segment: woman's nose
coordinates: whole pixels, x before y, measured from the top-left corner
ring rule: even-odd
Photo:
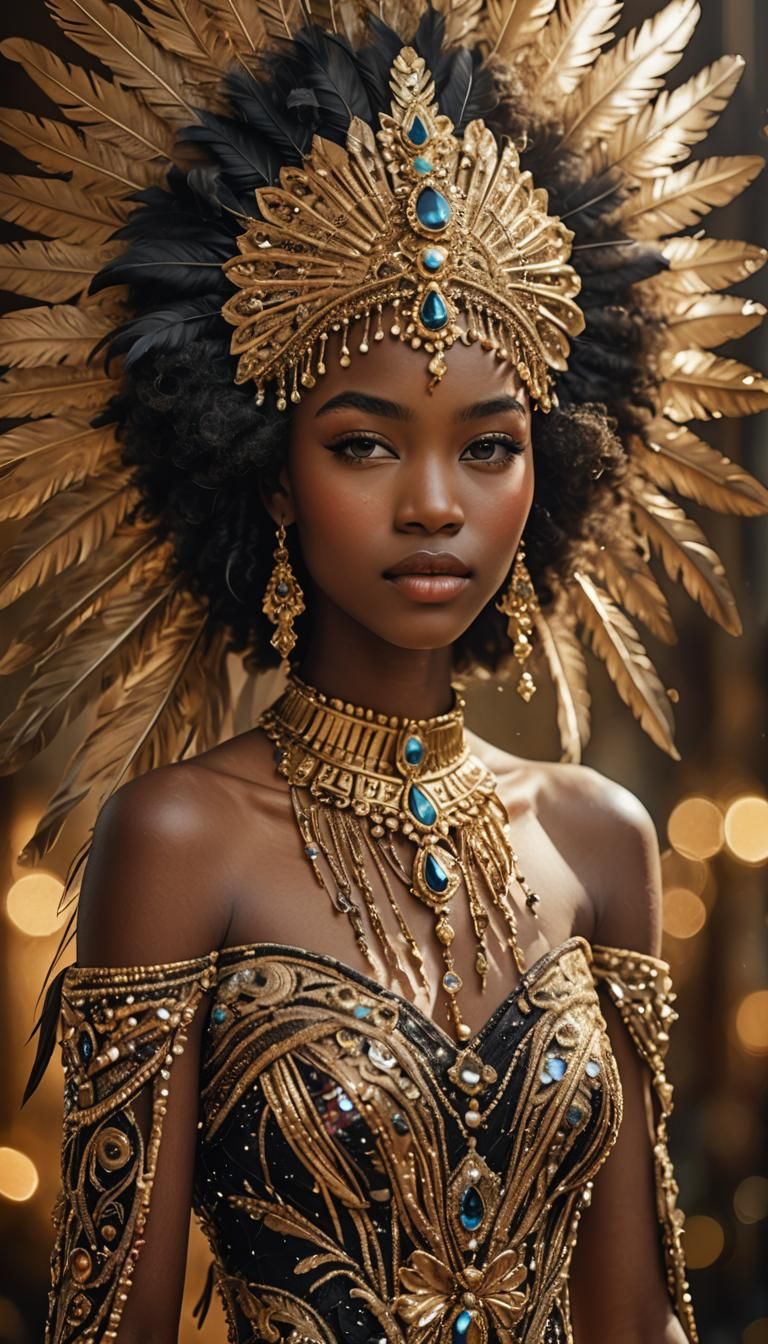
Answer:
[[[458,493],[458,484],[452,464],[442,462],[434,455],[424,455],[421,461],[413,463],[401,478],[395,513],[396,530],[422,532],[431,534],[446,531],[452,534],[458,531],[464,523],[464,509]]]

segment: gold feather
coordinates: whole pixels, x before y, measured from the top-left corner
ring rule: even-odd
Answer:
[[[98,194],[111,199],[142,190],[161,176],[160,166],[129,159],[112,146],[106,145],[64,123],[39,118],[29,113],[14,109],[0,109],[0,134],[5,141],[40,168],[56,173],[71,172],[73,183],[84,190],[96,188]]]
[[[238,59],[239,51],[227,33],[214,22],[202,0],[149,0],[137,0],[141,12],[147,23],[149,36],[167,51],[197,64],[200,68],[200,77],[205,82],[215,82],[217,73],[225,71]]]
[[[63,243],[103,245],[126,219],[129,202],[94,196],[63,180],[0,175],[0,216],[34,233],[45,235]]]
[[[220,627],[212,631],[208,628],[204,639],[196,642],[188,679],[183,685],[180,697],[183,715],[187,723],[194,727],[194,747],[196,755],[219,744],[227,728],[231,729],[231,706],[228,664],[229,635],[226,629]]]
[[[84,308],[64,304],[53,307],[42,306],[26,309],[0,317],[0,363],[13,365],[17,368],[37,367],[50,364],[81,365],[87,361],[99,340],[111,330],[111,324],[97,308]]]
[[[5,773],[17,770],[47,746],[63,728],[79,714],[99,692],[123,677],[139,654],[143,640],[147,639],[152,616],[168,604],[169,590],[167,582],[158,589],[127,591],[113,594],[108,605],[78,628],[63,645],[57,646],[35,665],[32,680],[25,688],[16,706],[0,725],[0,766]]]
[[[0,288],[18,294],[56,303],[68,300],[82,293],[98,270],[121,250],[118,245],[105,246],[97,249],[91,245],[75,245],[58,242],[31,241],[0,246]]]
[[[707,615],[731,634],[739,635],[742,628],[733,594],[720,559],[697,524],[674,502],[640,477],[631,487],[629,502],[636,524],[662,558],[668,576],[674,582],[680,580],[689,596],[700,604]]]
[[[132,505],[137,502],[138,492],[130,485],[125,471],[114,469],[91,478],[79,488],[56,496],[40,509],[22,528],[12,544],[0,558],[0,607],[8,607],[27,592],[68,569],[82,564],[112,536]]]
[[[573,148],[588,149],[599,139],[608,137],[623,123],[636,114],[662,85],[664,75],[678,63],[699,18],[700,8],[696,0],[672,0],[665,8],[628,34],[610,50],[600,55],[587,75],[565,103],[561,144]]]
[[[661,250],[670,268],[663,275],[641,282],[643,294],[650,292],[655,294],[655,285],[661,290],[689,294],[724,289],[753,275],[762,268],[768,258],[768,250],[762,247],[736,240],[725,240],[703,237],[683,237],[666,240]]]
[[[694,345],[706,349],[743,336],[761,324],[766,312],[765,307],[759,302],[733,295],[706,294],[682,298],[672,293],[669,303],[657,303],[657,308],[665,314],[665,340],[669,349],[687,349]]]
[[[268,45],[267,21],[263,15],[260,0],[205,0],[205,8],[220,31],[224,33],[239,51],[256,54]],[[288,38],[299,24],[295,16],[301,12],[301,7],[293,2],[282,6],[273,4],[269,6],[270,22],[275,23],[274,9],[278,11],[277,23],[281,30],[280,36]]]
[[[12,635],[9,645],[0,656],[0,675],[11,675],[41,656],[104,606],[114,592],[125,589],[147,588],[158,582],[172,560],[172,543],[159,543],[154,533],[144,526],[120,524],[112,538],[95,552],[90,564],[69,570],[57,583],[41,591],[35,605]]]
[[[609,168],[620,168],[623,175],[645,178],[665,176],[669,165],[688,159],[690,147],[704,138],[727,104],[741,78],[745,63],[742,57],[724,56],[673,91],[662,90],[655,102],[621,125],[607,143],[602,142],[592,150],[593,171],[599,174]]]
[[[591,66],[601,49],[608,41],[623,7],[622,0],[560,0],[559,6],[543,33],[536,52],[536,81],[548,101],[573,92],[582,78],[586,67]]]
[[[445,40],[447,45],[464,45],[476,32],[483,19],[484,0],[440,0],[434,6],[443,16],[445,24]]]
[[[173,136],[166,124],[146,106],[137,92],[128,92],[118,84],[106,81],[94,72],[70,65],[42,46],[25,39],[17,38],[0,43],[0,50],[4,56],[19,63],[36,83],[72,122],[88,126],[88,136],[97,141],[104,140],[130,158],[168,160],[172,154]]]
[[[92,427],[86,422],[66,419],[52,420],[46,419],[9,431],[0,442],[0,467],[13,466],[3,478],[0,499],[0,521],[26,517],[51,498],[101,471],[111,459],[115,465],[119,462],[119,452],[113,426]],[[42,453],[43,461],[37,461]]]
[[[575,571],[571,588],[571,603],[595,654],[603,660],[620,696],[654,742],[674,759],[681,759],[673,743],[674,724],[670,701],[655,668],[630,621],[619,607],[582,571]]]
[[[495,55],[500,61],[513,63],[517,53],[530,44],[543,27],[555,6],[556,0],[486,0],[484,31],[490,55]]]
[[[179,128],[196,121],[193,105],[185,95],[190,90],[193,100],[199,103],[195,84],[200,79],[195,67],[162,50],[150,39],[142,25],[115,4],[109,5],[102,0],[48,0],[50,12],[64,32],[81,48],[98,57],[122,85],[139,91],[147,104],[171,127]]]
[[[641,620],[654,635],[664,643],[673,644],[677,638],[667,601],[652,572],[644,555],[631,540],[631,520],[627,518],[626,535],[621,533],[603,550],[597,551],[592,561],[595,572],[616,602],[627,609],[629,614]]]
[[[755,413],[768,408],[768,380],[756,371],[737,361],[697,350],[662,352],[659,362],[659,374],[662,381],[658,393],[661,414],[676,422],[714,417]]]
[[[657,238],[695,224],[713,208],[724,206],[746,189],[764,168],[764,160],[757,156],[719,156],[695,162],[665,177],[643,182],[639,190],[628,198],[611,218],[610,223],[620,225],[627,236],[636,239]]]
[[[545,657],[556,693],[557,703],[557,720],[561,745],[561,760],[580,764],[583,748],[587,745],[590,735],[590,702],[586,665],[581,644],[567,620],[557,610],[550,612],[538,612],[535,621],[536,633]]]
[[[713,510],[747,516],[755,516],[768,513],[768,489],[742,467],[700,439],[688,428],[660,418],[644,429],[645,443],[636,435],[631,439],[631,452],[640,469],[663,489],[671,489]]]
[[[24,417],[38,418],[52,414],[101,409],[120,386],[119,380],[108,377],[103,371],[86,366],[75,368],[47,368],[11,369],[0,382],[0,418],[18,419]]]

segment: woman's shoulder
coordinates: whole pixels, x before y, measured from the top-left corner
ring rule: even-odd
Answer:
[[[570,866],[579,872],[592,900],[595,916],[594,942],[659,953],[661,923],[661,876],[658,836],[653,818],[642,800],[629,789],[593,767],[563,762],[531,761],[495,747],[472,734],[471,748],[496,775],[499,795],[512,816],[521,805],[532,807],[543,829]]]

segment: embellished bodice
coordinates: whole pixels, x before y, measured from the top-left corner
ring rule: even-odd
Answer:
[[[616,949],[596,949],[577,935],[539,958],[479,1032],[457,1044],[409,1001],[332,958],[280,945],[255,944],[160,968],[69,968],[62,983],[62,1043],[66,1076],[63,1162],[47,1340],[51,1343],[115,1339],[147,1223],[174,1066],[195,1013],[205,1004],[194,1204],[210,1242],[231,1343],[375,1344],[571,1344],[569,1265],[582,1211],[590,1200],[593,1181],[616,1139],[622,1114],[622,1089],[597,990],[605,982],[653,1075],[659,1100],[655,1150],[661,1226],[671,1294],[695,1341],[681,1247],[677,1190],[667,1156],[665,1123],[672,1103],[662,1067],[672,996],[665,962]],[[142,1133],[134,1104],[147,1089],[152,1099],[150,1129]]]

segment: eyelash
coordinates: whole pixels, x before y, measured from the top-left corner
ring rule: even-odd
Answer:
[[[505,469],[513,459],[524,451],[525,443],[506,434],[487,434],[474,440],[465,448],[464,452],[479,445],[499,445],[506,450],[506,457],[495,461],[483,458],[465,459],[492,469]],[[368,433],[360,433],[347,435],[325,446],[333,453],[353,466],[361,466],[371,459],[367,456],[356,456],[347,450],[355,444],[388,447],[383,441]]]

